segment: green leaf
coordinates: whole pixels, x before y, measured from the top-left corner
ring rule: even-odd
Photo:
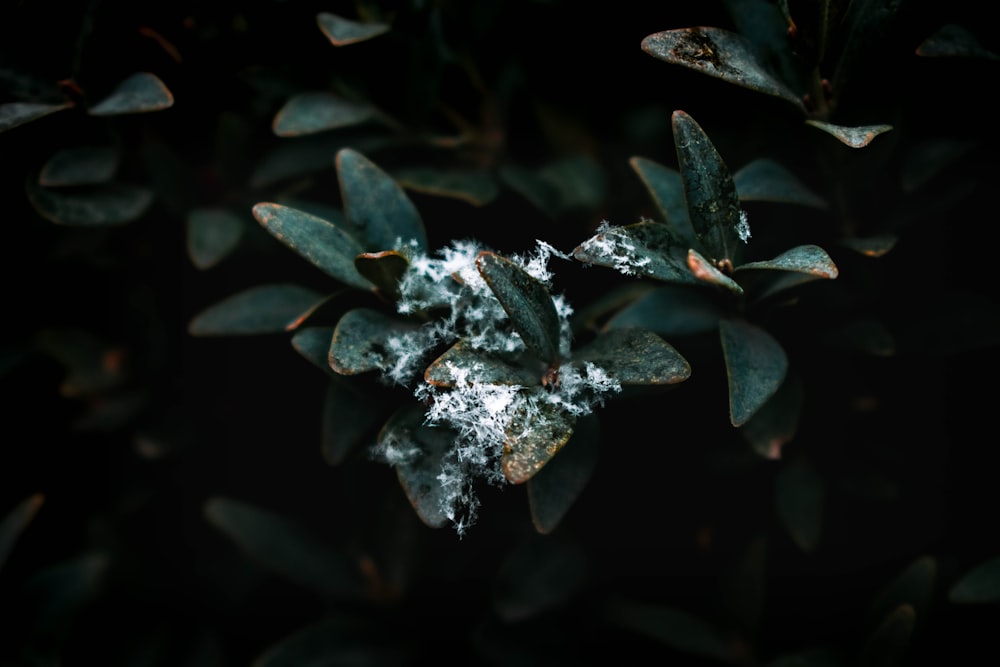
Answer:
[[[45,494],[37,493],[22,500],[0,520],[0,569],[1,571],[19,536],[28,526],[43,504]]]
[[[318,540],[300,524],[290,518],[233,498],[217,496],[208,499],[204,506],[204,513],[209,522],[235,542],[258,566],[308,590],[335,597],[365,598],[365,588],[360,565],[346,552]]]
[[[696,236],[689,217],[684,191],[683,181],[679,172],[646,158],[632,157],[629,162],[647,188],[663,217],[663,222],[670,226],[673,236],[680,240],[690,248],[697,244]]]
[[[546,286],[510,260],[488,251],[481,251],[477,256],[476,267],[506,312],[514,328],[521,337],[527,348],[542,360],[550,364],[557,362],[560,356],[560,321],[553,301]]]
[[[134,221],[146,213],[154,199],[153,192],[148,188],[122,183],[108,183],[93,187],[75,188],[71,191],[50,189],[29,184],[27,193],[31,204],[40,215],[51,222],[72,226],[93,227],[123,225]]]
[[[742,243],[739,237],[738,230],[741,220],[740,204],[735,185],[729,170],[707,135],[698,123],[685,111],[675,110],[671,117],[676,151],[691,223],[700,245],[697,249],[714,263],[727,262],[731,265],[739,264],[738,257]]]
[[[967,572],[949,589],[948,598],[951,602],[959,604],[976,604],[1000,602],[1000,557],[994,557],[982,562]]]
[[[977,148],[977,142],[971,139],[936,138],[918,141],[905,155],[900,172],[900,184],[904,192],[912,193],[926,185],[953,165],[959,163]]]
[[[695,249],[689,249],[687,259],[687,264],[690,272],[697,280],[723,288],[739,296],[744,293],[742,286],[719,269],[714,264]]]
[[[573,358],[574,362],[592,362],[604,370],[623,385],[666,385],[678,383],[690,378],[691,368],[687,360],[659,335],[653,332],[641,329],[611,329],[599,334],[594,340],[574,351]]]
[[[54,104],[48,103],[14,102],[0,104],[0,132],[6,131],[56,112],[71,108],[73,105],[69,103]]]
[[[852,127],[841,126],[826,122],[811,119],[804,121],[809,125],[813,126],[835,137],[844,144],[852,148],[862,148],[871,143],[877,136],[893,129],[891,125],[885,124],[880,124]]]
[[[691,69],[739,86],[789,101],[801,110],[806,111],[799,95],[775,77],[757,61],[753,44],[740,34],[716,27],[691,27],[663,31],[645,36],[640,45],[644,52],[660,60]]]
[[[532,522],[537,532],[548,535],[556,528],[584,490],[598,463],[600,441],[598,420],[593,414],[581,418],[572,436],[563,448],[559,457],[541,469],[529,479],[526,486]]]
[[[463,373],[466,381],[492,384],[532,386],[540,384],[541,379],[524,366],[516,363],[514,359],[507,359],[495,354],[475,349],[467,340],[461,339],[453,345],[427,367],[424,374],[425,381],[436,386],[449,388],[456,386],[457,373]]]
[[[492,172],[476,169],[442,169],[427,167],[412,167],[393,171],[393,177],[405,188],[427,194],[454,198],[478,207],[483,206],[493,201],[499,193],[499,186]]]
[[[409,260],[407,256],[395,250],[385,251],[359,254],[355,259],[355,266],[359,274],[364,277],[373,284],[377,292],[383,296],[387,301],[394,302],[400,298],[400,283],[402,278],[409,266]]]
[[[339,47],[364,41],[380,35],[390,30],[390,25],[379,22],[360,22],[351,20],[336,14],[321,11],[317,16],[317,23],[320,29],[333,45]]]
[[[869,614],[869,623],[874,627],[893,610],[904,603],[910,605],[917,614],[918,620],[925,613],[929,612],[932,603],[937,572],[937,561],[933,556],[923,555],[913,561],[880,590],[874,599]]]
[[[907,604],[902,604],[886,616],[882,623],[867,640],[864,646],[858,663],[859,667],[895,667],[903,664],[903,660],[915,627],[916,617],[914,608]]]
[[[173,106],[174,102],[173,94],[157,76],[148,72],[138,72],[131,75],[119,83],[108,96],[88,109],[89,115],[100,116],[108,116],[159,111]]]
[[[366,250],[391,250],[415,242],[415,250],[426,251],[427,235],[419,213],[400,185],[387,173],[366,157],[354,149],[344,148],[337,153],[335,160],[347,220],[364,230],[367,243]]]
[[[324,297],[305,310],[296,318],[288,324],[287,330],[293,331],[305,326],[334,326],[344,313],[352,308],[370,304],[367,293],[363,293],[348,287],[344,287]]]
[[[188,331],[192,336],[226,336],[282,333],[289,330],[290,325],[306,310],[323,297],[320,292],[294,284],[266,284],[253,287],[232,295],[200,312],[189,322]]]
[[[38,184],[47,187],[58,187],[102,184],[111,181],[115,174],[119,165],[119,154],[114,148],[107,146],[83,146],[58,151],[44,164],[39,174]]]
[[[776,478],[775,496],[778,515],[792,539],[804,552],[812,552],[820,541],[825,490],[825,483],[812,464],[804,459],[800,458],[786,462],[780,469]]]
[[[776,161],[768,158],[758,158],[748,163],[733,174],[733,179],[740,201],[760,201],[784,203],[823,209],[829,205],[822,198],[804,185],[793,173]]]
[[[324,396],[321,426],[321,450],[324,460],[331,465],[339,465],[360,448],[369,437],[374,442],[379,418],[382,413],[379,404],[339,377],[334,377],[328,385]]]
[[[771,398],[784,381],[788,366],[787,356],[778,342],[766,331],[745,321],[737,319],[722,319],[720,323],[720,331],[728,378],[731,422],[733,426],[742,426]]]
[[[442,471],[442,465],[455,440],[455,435],[449,428],[428,426],[424,424],[424,411],[419,406],[408,404],[394,413],[379,432],[377,440],[380,449],[394,452],[388,459],[394,460],[398,479],[409,501],[422,522],[432,528],[439,528],[449,523],[451,510],[448,492],[438,478]]]
[[[667,606],[646,603],[624,602],[612,602],[606,610],[605,615],[610,624],[652,639],[683,653],[730,662],[737,657],[738,648],[719,628],[698,616],[683,610]]]
[[[538,400],[527,400],[521,402],[508,427],[506,440],[501,458],[501,466],[505,477],[511,484],[521,484],[528,481],[544,467],[563,447],[573,434],[576,418],[538,397]],[[523,390],[524,394],[533,393],[538,394],[547,390],[540,386]]]
[[[835,279],[838,275],[838,269],[824,249],[814,245],[803,245],[791,249],[770,260],[746,263],[734,267],[738,271],[752,269],[779,270],[808,274],[817,278],[828,279]]]
[[[500,566],[493,587],[493,607],[497,614],[504,622],[511,623],[521,622],[564,605],[579,588],[587,575],[588,563],[585,552],[577,545],[561,543],[535,535],[530,537],[519,544],[505,557]]]
[[[261,202],[255,205],[252,210],[255,219],[273,236],[324,272],[348,285],[361,289],[372,289],[372,284],[358,273],[354,263],[355,257],[365,250],[351,235],[324,219],[297,209],[274,203]]]
[[[280,137],[294,137],[313,134],[333,129],[357,125],[373,118],[376,111],[370,104],[353,101],[332,93],[323,91],[310,91],[297,94],[288,99],[273,119],[272,128],[274,134]]]
[[[803,402],[803,389],[801,380],[798,375],[789,372],[784,381],[775,393],[741,428],[743,434],[755,452],[764,458],[774,460],[781,458],[782,448],[792,440],[797,433]]]
[[[389,351],[389,340],[406,331],[413,331],[417,326],[381,312],[367,308],[356,308],[345,313],[336,326],[329,351],[329,364],[334,371],[343,375],[353,375],[386,368],[390,362]]]
[[[620,227],[611,227],[601,231],[574,249],[573,257],[581,262],[612,268],[624,274],[648,277],[671,283],[696,285],[701,283],[687,267],[687,244],[677,238],[668,224],[650,221],[642,222]]]
[[[623,308],[608,320],[605,329],[639,328],[646,329],[666,337],[694,334],[716,330],[722,313],[718,306],[699,292],[681,286],[667,285],[648,292]]]
[[[291,339],[291,343],[294,349],[308,361],[320,369],[332,374],[332,370],[329,365],[328,357],[334,331],[334,327],[309,326],[297,328]]]
[[[211,268],[231,254],[239,244],[245,230],[244,219],[227,209],[205,207],[190,211],[187,218],[187,254],[196,268],[203,270]]]

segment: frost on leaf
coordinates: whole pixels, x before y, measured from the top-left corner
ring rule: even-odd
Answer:
[[[475,491],[477,484],[497,485],[527,481],[570,437],[575,420],[599,407],[606,396],[622,390],[620,382],[598,363],[559,363],[570,358],[572,309],[562,296],[549,294],[556,321],[551,329],[558,358],[555,362],[536,358],[477,266],[477,256],[493,252],[474,242],[457,240],[433,256],[413,252],[399,283],[398,315],[422,314],[423,324],[380,333],[377,366],[385,380],[410,386],[423,411],[418,430],[414,425],[385,432],[373,454],[396,469],[409,498],[429,526],[449,522],[461,536],[475,521],[479,503]],[[540,241],[532,253],[505,257],[515,274],[526,274],[528,280],[550,290],[552,276],[547,266],[553,256],[567,260],[571,257]],[[430,457],[411,435],[415,433],[447,433],[446,441],[434,440],[441,451]],[[542,386],[547,363],[553,381]],[[437,359],[427,358],[436,349]]]

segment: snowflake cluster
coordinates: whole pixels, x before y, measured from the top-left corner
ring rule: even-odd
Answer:
[[[573,416],[589,414],[608,394],[622,390],[618,381],[597,365],[562,366],[559,384],[544,392],[526,391],[522,385],[490,383],[477,379],[477,367],[450,366],[452,380],[446,388],[423,382],[423,371],[431,361],[429,352],[462,339],[476,351],[509,355],[525,351],[525,345],[510,323],[506,312],[476,268],[475,260],[480,252],[489,249],[470,241],[457,241],[439,251],[436,256],[412,255],[409,267],[400,284],[399,314],[432,313],[437,315],[417,329],[389,339],[383,375],[389,381],[412,388],[415,397],[426,406],[425,425],[446,427],[455,434],[454,443],[444,458],[438,477],[440,508],[461,535],[474,522],[479,502],[472,488],[477,480],[500,486],[505,482],[500,463],[507,432],[514,416],[539,414],[546,402]],[[532,253],[507,257],[530,275],[551,288],[552,274],[547,267],[552,257],[571,258],[540,240]],[[562,295],[551,295],[560,321],[560,354],[568,358],[571,347],[570,315],[574,312]],[[417,454],[409,444],[390,442],[376,449],[375,455],[391,465],[405,463]]]

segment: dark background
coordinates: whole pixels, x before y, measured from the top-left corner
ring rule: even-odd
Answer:
[[[175,95],[172,109],[103,123],[73,109],[0,134],[4,230],[2,374],[4,441],[0,449],[0,512],[37,493],[45,501],[0,568],[3,656],[13,664],[244,665],[299,628],[332,614],[368,622],[375,638],[364,645],[401,649],[414,665],[449,659],[468,664],[571,664],[606,646],[624,663],[646,656],[689,664],[715,664],[614,625],[604,616],[611,602],[625,600],[685,609],[729,629],[754,608],[758,618],[749,665],[817,646],[830,646],[851,665],[874,627],[866,617],[879,591],[918,558],[929,555],[937,565],[929,616],[921,616],[905,664],[959,664],[981,650],[995,656],[996,605],[956,606],[945,595],[960,574],[996,554],[997,490],[992,462],[998,313],[994,283],[996,140],[990,97],[997,72],[994,61],[916,62],[911,49],[930,26],[956,18],[979,30],[984,24],[973,2],[910,10],[907,23],[885,37],[887,59],[870,63],[854,92],[875,123],[891,112],[900,137],[870,147],[886,169],[866,182],[858,153],[849,155],[840,182],[856,189],[855,225],[874,231],[907,214],[897,248],[876,262],[836,247],[837,220],[763,204],[751,208],[751,220],[828,248],[841,270],[836,287],[818,286],[793,320],[777,324],[807,387],[804,414],[786,459],[802,453],[815,463],[827,488],[820,546],[806,554],[792,541],[775,511],[774,480],[780,463],[755,458],[728,421],[724,369],[711,340],[672,340],[696,370],[690,381],[670,392],[610,404],[602,411],[600,464],[582,495],[553,535],[535,534],[523,488],[483,489],[481,518],[465,537],[425,527],[412,512],[392,470],[359,457],[341,466],[327,465],[320,453],[320,416],[327,379],[279,335],[224,339],[190,337],[186,325],[200,310],[250,285],[292,281],[328,291],[328,278],[250,224],[238,253],[210,270],[197,270],[187,256],[184,211],[219,202],[245,212],[274,193],[250,184],[252,169],[278,142],[269,125],[290,88],[320,88],[339,76],[363,86],[375,101],[417,124],[427,119],[418,102],[439,95],[475,111],[475,96],[454,69],[423,82],[419,57],[431,58],[400,36],[335,50],[315,26],[317,12],[353,13],[351,3],[5,2],[0,19],[1,102],[45,97],[54,83],[70,79],[93,101],[131,71],[154,71]],[[627,161],[633,154],[673,163],[669,112],[682,108],[698,120],[734,169],[762,153],[781,158],[808,184],[825,188],[809,147],[817,138],[784,103],[658,62],[639,49],[642,37],[662,29],[732,23],[722,3],[612,3],[584,9],[577,2],[443,3],[443,32],[456,48],[473,54],[488,85],[509,86],[505,154],[530,163],[572,147],[598,158],[608,183],[600,207],[551,220],[509,189],[485,207],[412,192],[436,248],[455,238],[475,237],[505,253],[528,249],[537,238],[569,251],[603,220],[624,225],[656,212]],[[222,496],[292,518],[344,554],[368,553],[402,590],[385,605],[323,594],[261,565],[206,519],[206,501]],[[46,221],[30,206],[24,184],[57,149],[110,138],[123,148],[122,179],[153,183],[158,197],[144,217],[120,228],[79,229]],[[923,215],[909,214],[896,175],[906,164],[906,146],[928,137],[972,140],[966,162],[934,181],[942,194],[968,182],[964,198]],[[42,342],[67,329],[95,338],[125,362],[126,378],[109,390],[67,396],[67,366]],[[897,354],[883,359],[817,348],[817,334],[839,322],[838,299],[851,300],[850,312],[878,316],[897,337]],[[571,303],[586,303],[623,280],[603,270],[564,263],[553,268]],[[539,557],[514,570],[516,581],[529,581],[526,620],[505,617],[505,566],[525,548]],[[233,139],[236,165],[218,163],[219,117],[238,116],[247,132]],[[301,182],[308,195],[336,204],[338,187],[332,167]],[[545,593],[579,564],[583,570],[571,593],[546,606]],[[409,39],[422,34],[421,12],[413,11],[393,29]],[[93,553],[103,554],[98,578],[69,567]],[[766,555],[752,576],[739,569],[761,544]],[[558,133],[538,119],[541,106],[562,120]]]

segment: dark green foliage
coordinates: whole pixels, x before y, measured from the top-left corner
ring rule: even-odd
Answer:
[[[578,665],[612,656],[623,664],[855,667],[980,664],[993,650],[1000,589],[992,434],[1000,323],[993,264],[998,138],[989,92],[1000,66],[1000,47],[986,3],[775,0],[591,5],[560,0],[135,3],[106,0],[82,3],[13,2],[0,21],[0,148],[6,237],[4,335],[0,345],[6,435],[0,457],[0,665]]]

